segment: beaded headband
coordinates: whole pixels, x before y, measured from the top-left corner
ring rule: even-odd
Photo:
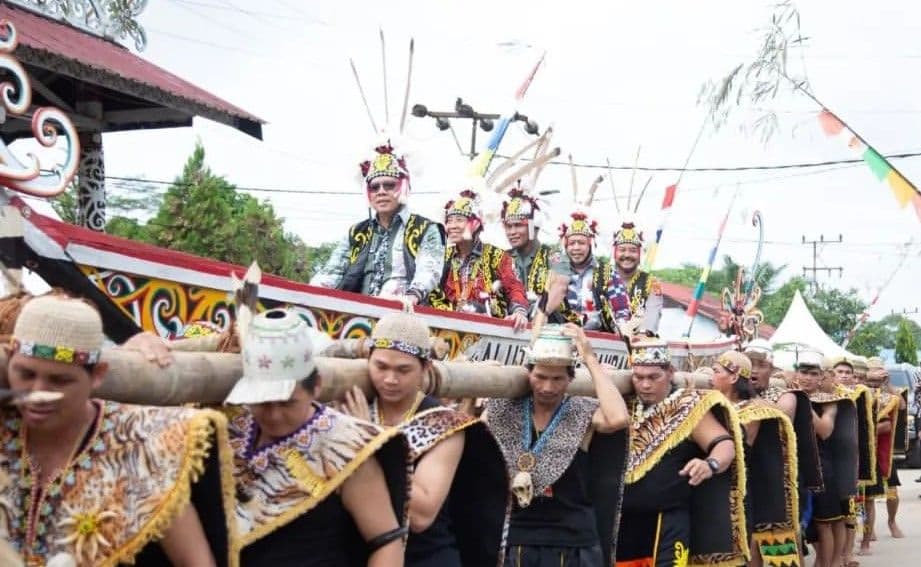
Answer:
[[[424,360],[428,360],[430,356],[430,349],[421,347],[404,341],[385,338],[372,339],[371,349],[382,349],[393,350],[407,354]]]
[[[33,342],[23,342],[13,338],[10,343],[12,352],[31,357],[69,364],[80,365],[94,364],[100,361],[101,350],[94,350],[84,351],[65,346],[56,346],[37,344]]]

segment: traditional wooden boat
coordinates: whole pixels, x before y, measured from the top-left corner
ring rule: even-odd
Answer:
[[[144,329],[168,338],[180,335],[189,325],[202,320],[224,329],[232,320],[231,272],[243,276],[243,267],[119,238],[71,225],[39,214],[13,192],[3,191],[0,224],[0,261],[9,269],[31,269],[49,284],[88,298],[100,307],[108,336],[119,342]],[[402,307],[395,301],[316,287],[265,274],[260,285],[260,309],[287,306],[297,310],[313,326],[335,338],[360,338],[369,335],[375,321],[385,313]],[[529,333],[516,333],[509,322],[480,315],[442,311],[421,307],[415,311],[450,347],[449,359],[495,360],[503,364],[523,363]],[[704,343],[675,340],[669,343],[677,367],[685,370],[704,362],[733,346],[735,340],[730,338]],[[602,362],[621,369],[628,366],[626,343],[613,336],[602,333],[589,333]]]

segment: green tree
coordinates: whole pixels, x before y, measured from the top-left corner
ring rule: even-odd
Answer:
[[[724,288],[733,288],[740,266],[730,255],[724,255],[722,266],[711,271],[705,287],[705,291],[716,294],[720,294]],[[702,271],[704,267],[691,263],[684,263],[680,268],[663,268],[654,272],[659,279],[666,282],[692,287],[696,286]],[[769,262],[765,262],[758,267],[755,281],[765,293],[774,288],[776,279],[786,266],[775,266]]]
[[[116,219],[154,213],[158,208],[162,200],[162,193],[153,185],[140,180],[136,182],[106,183],[106,211],[108,218],[106,232],[111,232],[108,225]],[[65,191],[51,201],[51,205],[62,221],[72,224],[77,224],[78,210],[76,194],[78,181],[74,180]]]
[[[884,321],[869,321],[861,326],[851,341],[847,344],[847,350],[856,354],[869,357],[872,356],[878,356],[882,349],[892,348],[894,344],[894,339],[892,331]]]
[[[182,173],[168,189],[156,214],[145,226],[140,238],[159,246],[242,265],[257,261],[264,272],[302,281],[308,278],[304,259],[307,255],[307,246],[300,238],[285,231],[282,220],[276,214],[271,204],[237,191],[236,187],[206,167],[204,149],[199,143],[185,165]],[[126,224],[125,228],[136,237],[137,225]]]
[[[787,281],[772,293],[765,295],[759,305],[759,307],[764,315],[766,323],[773,326],[779,325],[788,310],[796,291],[806,294],[809,286],[808,282],[804,279],[800,277],[794,277]]]
[[[844,291],[834,288],[819,287],[817,290],[805,296],[806,302],[819,325],[836,343],[842,343],[850,330],[854,327],[859,317],[865,310],[867,306],[860,298],[856,289],[851,289]]]
[[[913,365],[918,365],[918,358],[917,354],[918,346],[911,329],[904,319],[899,323],[895,344],[895,359],[897,363],[907,363]]]

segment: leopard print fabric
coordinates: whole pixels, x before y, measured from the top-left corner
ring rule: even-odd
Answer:
[[[436,407],[417,414],[410,420],[400,427],[409,445],[411,460],[415,461],[422,457],[425,453],[444,439],[475,424],[480,423],[479,419],[445,407]]]
[[[537,456],[537,463],[531,474],[535,494],[540,494],[558,480],[570,465],[586,434],[591,426],[591,421],[598,404],[597,399],[575,396],[570,399],[552,436]],[[525,451],[523,445],[525,397],[516,399],[492,399],[486,404],[489,426],[500,446],[511,478],[518,473],[517,465],[518,457]]]
[[[776,404],[782,395],[783,395],[789,390],[776,386],[770,386],[762,392],[760,397],[764,400],[769,402],[773,404]]]

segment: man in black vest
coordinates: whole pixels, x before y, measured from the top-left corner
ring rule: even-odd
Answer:
[[[312,285],[377,296],[405,298],[414,304],[425,303],[427,297],[440,283],[444,266],[445,248],[444,230],[441,225],[417,214],[410,213],[406,204],[410,187],[410,177],[403,157],[398,156],[390,144],[377,147],[374,158],[361,164],[368,200],[375,213],[374,217],[360,222],[351,227],[347,236],[336,246],[326,264],[311,280]]]
[[[642,330],[657,331],[663,305],[663,299],[660,282],[651,274],[640,269],[640,262],[643,243],[643,237],[642,232],[637,230],[632,222],[625,221],[619,230],[614,233],[613,244],[613,259],[615,263],[617,273],[626,285],[629,298],[632,317],[643,316]]]

